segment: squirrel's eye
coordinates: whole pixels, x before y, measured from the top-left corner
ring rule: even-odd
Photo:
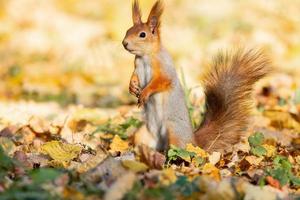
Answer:
[[[140,38],[145,38],[146,37],[146,33],[145,32],[141,32],[139,35]]]

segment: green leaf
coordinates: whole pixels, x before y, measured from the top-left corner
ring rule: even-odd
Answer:
[[[273,161],[275,168],[283,168],[289,170],[291,170],[292,166],[292,165],[288,160],[286,157],[282,156],[279,155],[278,157],[277,155]]]
[[[260,178],[258,182],[258,185],[261,187],[265,186],[266,182],[265,181],[265,176],[264,176]]]
[[[170,150],[169,148],[167,155],[169,160],[176,160],[177,155],[177,151],[176,150],[171,148]]]
[[[184,149],[179,148],[173,145],[171,145],[171,147],[168,151],[167,156],[168,154],[168,159],[171,160],[176,160],[178,157],[188,162],[190,162],[192,157],[196,156],[196,153],[187,151]]]
[[[199,166],[204,163],[205,159],[204,161],[204,158],[200,157],[196,157],[195,160],[196,167],[197,166]]]
[[[287,170],[282,168],[276,168],[278,169],[274,169],[270,171],[270,174],[271,176],[279,181],[281,185],[282,186],[287,185],[285,184],[289,183],[290,177],[289,179],[289,174]]]
[[[14,165],[14,163],[12,159],[6,155],[1,145],[0,148],[0,172],[1,170],[1,169],[6,170],[7,170],[11,169]]]
[[[298,186],[300,186],[300,178],[295,176],[291,176],[290,179],[293,185]]]
[[[30,174],[30,176],[34,182],[34,183],[39,184],[46,182],[51,181],[55,179],[60,175],[61,175],[61,172],[57,170],[50,168],[41,168],[39,169],[33,170]]]
[[[248,143],[249,141],[250,146],[257,146],[262,144],[264,139],[264,135],[260,132],[256,132],[253,136],[252,134],[248,139]]]
[[[139,120],[133,117],[129,117],[124,123],[120,124],[112,124],[112,120],[108,120],[107,122],[103,124],[98,126],[97,129],[90,135],[94,135],[96,133],[107,133],[111,134],[118,135],[123,139],[127,139],[127,131],[128,131],[130,127],[139,128],[142,124],[143,123]]]
[[[122,124],[120,124],[120,127],[126,130],[130,127],[133,126],[131,127],[139,128],[142,124],[143,123],[139,120],[133,117],[131,117],[127,119],[126,122],[125,122]]]
[[[253,155],[259,156],[263,156],[267,154],[267,150],[262,146],[255,146],[250,149],[252,150],[250,150]]]
[[[173,191],[177,191],[184,196],[187,197],[191,196],[194,192],[198,192],[199,190],[198,185],[193,182],[190,182],[186,176],[179,176],[176,182],[171,186],[171,190]]]

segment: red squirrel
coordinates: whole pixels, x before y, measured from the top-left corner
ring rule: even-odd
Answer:
[[[146,22],[142,22],[140,8],[137,0],[134,0],[132,8],[132,14],[133,26],[128,30],[122,43],[126,50],[135,55],[135,68],[130,81],[129,89],[130,93],[138,98],[138,105],[143,106],[145,117],[145,126],[136,134],[135,141],[136,144],[145,144],[159,151],[164,151],[168,149],[170,145],[174,145],[183,148],[189,143],[199,146],[209,152],[216,151],[224,151],[240,141],[248,125],[248,121],[252,103],[251,95],[254,83],[267,75],[270,70],[269,65],[269,60],[258,51],[252,50],[238,50],[232,53],[220,53],[214,58],[213,63],[209,71],[205,74],[203,82],[204,91],[206,99],[206,110],[204,120],[198,129],[193,133],[191,122],[182,87],[173,64],[172,58],[162,44],[160,34],[161,18],[163,11],[163,6],[162,1],[158,0],[153,6]]]

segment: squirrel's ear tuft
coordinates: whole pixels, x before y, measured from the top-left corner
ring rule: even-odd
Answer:
[[[138,0],[134,0],[132,7],[132,14],[133,24],[141,24],[142,22],[141,17],[141,13],[139,5]]]
[[[158,0],[153,6],[150,13],[148,17],[147,23],[150,28],[153,34],[154,33],[157,31],[159,31],[160,25],[160,18],[163,12],[163,4],[161,0]]]

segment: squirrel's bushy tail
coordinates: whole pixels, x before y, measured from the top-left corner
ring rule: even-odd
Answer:
[[[227,149],[233,145],[239,142],[247,127],[248,120],[252,105],[252,89],[255,82],[267,75],[270,71],[270,63],[268,59],[262,55],[261,51],[247,50],[249,51],[239,50],[233,54],[229,53],[220,53],[217,55],[211,68],[205,75],[203,84],[206,97],[206,110],[205,117],[199,129],[195,133],[195,138],[196,144],[210,152],[215,151],[222,151]]]

